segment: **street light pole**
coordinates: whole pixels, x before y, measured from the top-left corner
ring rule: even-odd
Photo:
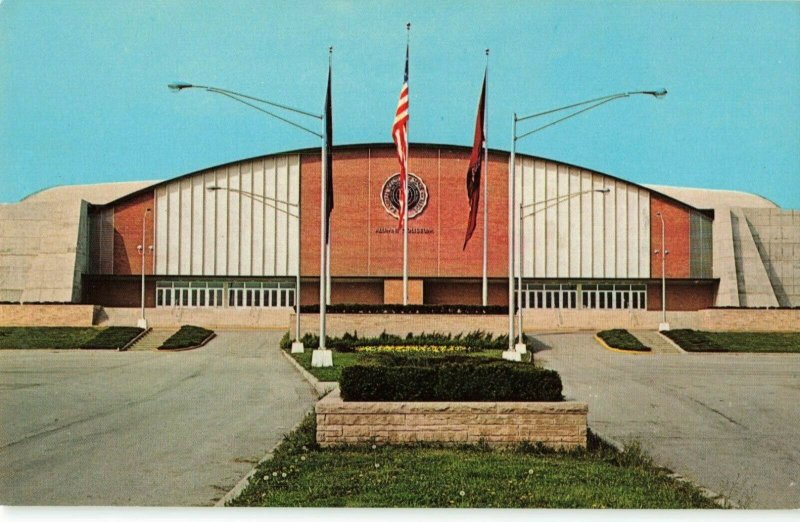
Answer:
[[[514,267],[514,253],[515,229],[514,206],[516,202],[515,183],[515,165],[516,145],[517,141],[583,113],[615,100],[629,97],[633,95],[648,95],[657,98],[662,98],[668,94],[666,89],[659,90],[622,92],[571,104],[553,109],[520,117],[513,113],[512,122],[512,139],[509,166],[508,193],[508,298],[508,349],[501,354],[504,359],[515,361],[521,361],[521,353],[525,348],[521,328],[521,309],[520,313],[520,323],[519,342],[514,346],[514,280],[515,276]],[[517,135],[517,123],[526,120],[540,117],[571,109],[576,109],[565,116],[521,134]]]
[[[662,320],[659,326],[659,331],[667,331],[671,329],[666,317],[666,280],[665,265],[666,257],[669,252],[666,248],[665,243],[665,224],[662,213],[660,211],[655,213],[661,222],[661,253],[659,250],[655,250],[655,254],[661,256],[661,272],[662,286],[661,290],[662,306]]]
[[[139,328],[147,329],[147,321],[145,315],[145,263],[146,253],[148,249],[146,245],[146,221],[147,215],[151,213],[151,209],[147,208],[143,214],[142,223],[142,242],[137,249],[141,256],[141,316],[137,324]],[[150,245],[149,250],[152,252],[154,246]]]

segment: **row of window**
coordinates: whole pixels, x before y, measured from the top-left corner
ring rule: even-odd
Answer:
[[[522,286],[521,292],[522,308],[560,308],[575,309],[579,307],[587,309],[645,309],[647,304],[647,294],[646,285],[616,284],[598,284],[584,285],[568,284],[558,285],[529,284]]]
[[[237,282],[233,283],[213,282],[158,282],[156,286],[156,307],[221,307],[225,306],[238,308],[245,307],[293,307],[295,303],[295,292],[294,285],[290,283]]]

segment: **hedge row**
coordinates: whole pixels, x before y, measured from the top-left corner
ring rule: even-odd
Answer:
[[[424,333],[416,335],[409,333],[404,337],[384,332],[376,337],[359,337],[357,331],[353,334],[346,333],[341,337],[326,337],[326,347],[343,353],[352,352],[361,347],[380,346],[453,346],[464,347],[467,352],[489,350],[502,350],[507,348],[507,335],[495,337],[490,333],[478,330],[465,334]],[[307,332],[301,339],[306,349],[315,349],[319,347],[319,336]],[[285,350],[289,349],[293,340],[287,332],[280,342],[280,347]]]
[[[634,351],[651,351],[651,348],[642,343],[625,329],[613,329],[599,332],[597,336],[603,340],[608,346],[616,349]]]
[[[483,315],[504,315],[508,313],[508,307],[493,305],[489,306],[473,305],[435,305],[431,304],[417,305],[385,304],[333,304],[326,307],[327,313],[359,314],[460,314]],[[304,305],[300,307],[301,313],[319,313],[319,305]]]
[[[188,325],[183,325],[178,331],[165,341],[159,349],[178,349],[189,348],[198,346],[214,333],[213,331],[200,327]]]
[[[493,359],[454,355],[440,356],[381,354],[374,357],[370,362],[344,367],[339,382],[342,398],[346,401],[536,401],[563,401],[561,378],[557,372],[536,367],[530,364],[523,364]]]
[[[700,331],[688,329],[678,329],[661,332],[666,336],[676,343],[683,349],[690,352],[723,352],[728,351],[713,340]]]

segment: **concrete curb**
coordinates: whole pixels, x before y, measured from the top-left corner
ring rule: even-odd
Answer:
[[[652,349],[649,351],[645,351],[623,350],[611,347],[606,343],[597,335],[594,336],[595,341],[607,350],[615,352],[627,354],[632,355],[653,355]]]
[[[250,479],[256,472],[259,466],[263,463],[272,459],[275,451],[283,442],[283,439],[274,445],[258,462],[239,482],[219,500],[215,503],[213,507],[226,507],[225,504],[229,501],[239,496],[244,489],[249,485]],[[292,432],[299,428],[305,418],[305,417],[290,429],[288,433]]]
[[[284,350],[280,349],[280,352],[311,385],[320,396],[327,394],[338,387],[338,382],[332,381],[320,381],[309,372],[301,365],[288,353]]]

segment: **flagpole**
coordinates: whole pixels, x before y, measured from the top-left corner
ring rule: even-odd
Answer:
[[[405,171],[406,173],[403,190],[404,192],[403,247],[403,306],[408,305],[408,220],[409,216],[408,193],[408,180],[410,175],[409,168],[408,169],[410,152],[408,136],[408,125],[406,125],[406,131],[405,135],[406,143]],[[411,24],[407,22],[407,50],[409,49],[410,43],[410,32]],[[409,91],[409,99],[410,97],[410,89]]]
[[[507,351],[503,352],[502,357],[509,360],[521,361],[521,354],[515,350],[514,303],[514,294],[515,278],[514,265],[515,221],[514,217],[515,185],[515,165],[517,116],[514,112],[512,119],[512,139],[508,173],[508,239],[507,237],[508,247],[508,342]]]
[[[484,192],[483,197],[484,201],[483,224],[483,245],[482,290],[482,306],[488,306],[488,205],[488,175],[489,171],[488,148],[488,92],[484,93],[484,113],[483,117],[484,133]],[[488,73],[489,49],[486,49],[486,68],[485,72],[486,90],[488,91]]]
[[[321,153],[320,188],[321,192],[320,207],[320,273],[319,288],[320,324],[319,347],[312,352],[312,367],[329,367],[333,365],[332,354],[326,347],[326,317],[327,269],[328,265],[327,258],[328,246],[327,229],[328,218],[327,177],[328,157],[327,150],[330,137],[328,131],[330,114],[329,114],[331,73],[332,47],[329,47],[329,67],[328,84],[326,92],[325,113],[323,120],[323,127]]]

